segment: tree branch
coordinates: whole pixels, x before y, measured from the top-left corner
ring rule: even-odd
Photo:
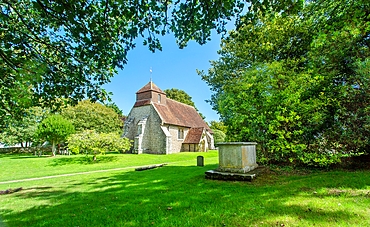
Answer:
[[[1,57],[7,65],[13,69],[13,70],[18,71],[18,69],[17,69],[15,64],[6,56],[4,52],[0,49],[0,55]]]

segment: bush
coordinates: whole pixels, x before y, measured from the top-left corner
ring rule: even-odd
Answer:
[[[215,129],[212,129],[214,133],[213,135],[214,139],[214,142],[217,146],[217,143],[224,142],[226,137],[226,135],[223,131]]]
[[[98,133],[93,130],[86,130],[79,133],[73,134],[67,139],[70,152],[77,154],[79,153],[92,154],[94,155],[94,161],[97,154],[104,154],[107,152],[118,152],[123,153],[131,148],[131,143],[129,139],[120,137],[120,135],[115,133]]]

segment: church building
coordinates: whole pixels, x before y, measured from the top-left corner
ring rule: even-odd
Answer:
[[[213,132],[199,114],[194,107],[167,98],[165,93],[160,89],[151,81],[136,92],[136,101],[125,122],[123,136],[134,141],[134,145],[131,152],[139,154],[143,153],[166,154],[176,153],[185,151],[204,152],[210,149],[214,149]]]

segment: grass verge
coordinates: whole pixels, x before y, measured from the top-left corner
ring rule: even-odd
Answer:
[[[0,195],[0,215],[6,225],[11,226],[370,226],[370,171],[335,171],[294,173],[288,174],[277,171],[269,171],[252,182],[229,182],[204,180],[204,171],[217,168],[217,160],[211,152],[204,167],[195,167],[195,157],[200,154],[183,154],[156,157],[179,162],[159,168],[140,172],[129,170],[74,176],[38,181],[15,183],[5,186],[14,188],[23,187],[21,191],[12,194]],[[139,156],[142,162],[146,162],[146,156]],[[106,161],[107,166],[113,164]],[[80,163],[79,166],[87,166]],[[48,164],[45,168],[51,168]]]

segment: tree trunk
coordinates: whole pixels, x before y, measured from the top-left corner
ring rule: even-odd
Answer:
[[[53,156],[56,156],[56,144],[54,140],[52,143],[52,152]]]

